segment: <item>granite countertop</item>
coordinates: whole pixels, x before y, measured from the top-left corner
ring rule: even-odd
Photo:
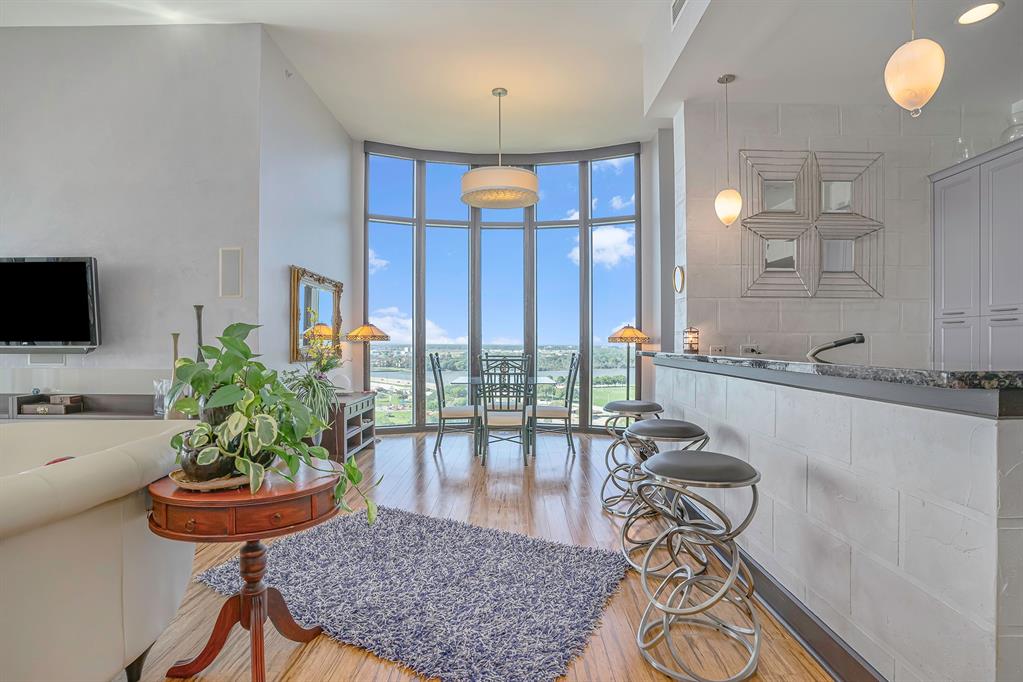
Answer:
[[[955,389],[985,389],[990,390],[1023,389],[1023,370],[953,370],[929,367],[904,368],[849,364],[814,363],[802,358],[792,358],[761,356],[723,356],[643,351],[642,355],[658,359],[671,360],[670,364],[681,363],[701,363],[733,367],[742,367],[840,378],[844,378],[938,388]]]

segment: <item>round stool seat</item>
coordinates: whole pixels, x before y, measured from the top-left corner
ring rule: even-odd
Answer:
[[[678,483],[697,487],[730,488],[753,485],[760,480],[760,474],[756,469],[744,461],[735,457],[719,453],[700,451],[674,450],[660,453],[649,458],[641,465],[644,472],[655,479],[671,483]]]
[[[640,438],[654,440],[672,440],[687,441],[705,437],[706,433],[702,428],[693,423],[675,419],[650,419],[633,422],[626,429],[626,434]]]
[[[659,404],[652,401],[636,400],[615,400],[604,405],[603,409],[608,412],[631,414],[639,414],[658,413],[663,411],[663,407]]]

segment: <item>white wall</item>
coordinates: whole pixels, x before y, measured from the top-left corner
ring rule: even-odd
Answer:
[[[296,265],[343,282],[342,307],[343,330],[350,330],[357,310],[361,318],[361,305],[351,290],[353,229],[351,200],[352,140],[268,35],[263,30],[259,103],[260,122],[259,261],[259,322],[264,325],[259,334],[259,348],[269,366],[284,367],[289,361],[290,265]],[[350,377],[353,365],[345,364],[342,371]]]
[[[67,356],[65,366],[46,370],[28,366],[28,355],[0,355],[0,392],[45,388],[101,392],[149,392],[152,378],[169,375],[172,331],[182,332],[182,354],[195,354],[194,304],[205,304],[204,330],[207,341],[233,320],[264,323],[252,340],[273,367],[287,364],[289,289],[287,266],[293,263],[344,281],[344,326],[361,310],[361,255],[353,257],[353,215],[362,208],[352,203],[353,142],[258,24],[240,25],[0,29],[0,256],[94,255],[99,261],[103,346],[88,356]],[[219,298],[218,249],[239,246],[244,249],[244,297]],[[357,277],[360,283],[352,292],[348,284]]]
[[[740,224],[725,228],[716,218],[712,201],[727,180],[724,159],[724,112],[721,104],[686,102],[675,117],[676,147],[677,255],[687,261],[687,295],[678,302],[684,311],[676,317],[676,345],[686,324],[700,328],[701,350],[706,353],[710,345],[724,344],[729,354],[738,354],[740,343],[759,343],[763,353],[799,356],[818,343],[854,332],[865,332],[869,342],[836,350],[828,357],[877,364],[913,365],[927,362],[930,356],[931,251],[929,185],[926,175],[955,162],[954,139],[963,132],[982,150],[992,146],[1004,122],[1000,113],[925,108],[923,115],[915,120],[896,106],[845,106],[809,104],[733,103],[730,113],[732,183],[738,185],[738,149],[884,151],[886,245],[883,299],[740,299]]]

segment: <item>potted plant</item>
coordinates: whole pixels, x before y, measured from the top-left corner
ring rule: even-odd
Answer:
[[[222,346],[201,346],[203,362],[181,357],[177,362],[170,397],[176,410],[200,419],[193,428],[173,436],[171,441],[183,470],[192,480],[203,481],[238,474],[246,476],[251,492],[259,491],[267,472],[273,472],[291,481],[302,465],[326,472],[334,472],[331,468],[321,468],[317,463],[328,458],[327,449],[305,442],[325,429],[325,422],[282,382],[277,372],[260,363],[246,342],[246,338],[258,325],[235,323],[227,327],[218,339]],[[370,522],[376,517],[376,506],[358,487],[364,478],[353,457],[343,464],[342,474],[334,492],[335,497],[346,511],[352,511],[342,497],[350,485],[365,499]],[[182,395],[189,387],[192,395]]]
[[[327,326],[317,322],[304,332],[306,353],[306,361],[302,369],[286,370],[282,376],[285,384],[327,427],[340,405],[337,395],[338,387],[330,380],[329,373],[343,364],[340,344],[335,344],[332,331],[327,335],[317,333],[318,328]],[[312,438],[318,446],[322,431]]]

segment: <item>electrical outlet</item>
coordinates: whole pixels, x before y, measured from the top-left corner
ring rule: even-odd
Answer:
[[[740,355],[745,356],[760,355],[761,353],[759,344],[740,344]]]
[[[710,345],[710,355],[726,355],[726,345]]]

